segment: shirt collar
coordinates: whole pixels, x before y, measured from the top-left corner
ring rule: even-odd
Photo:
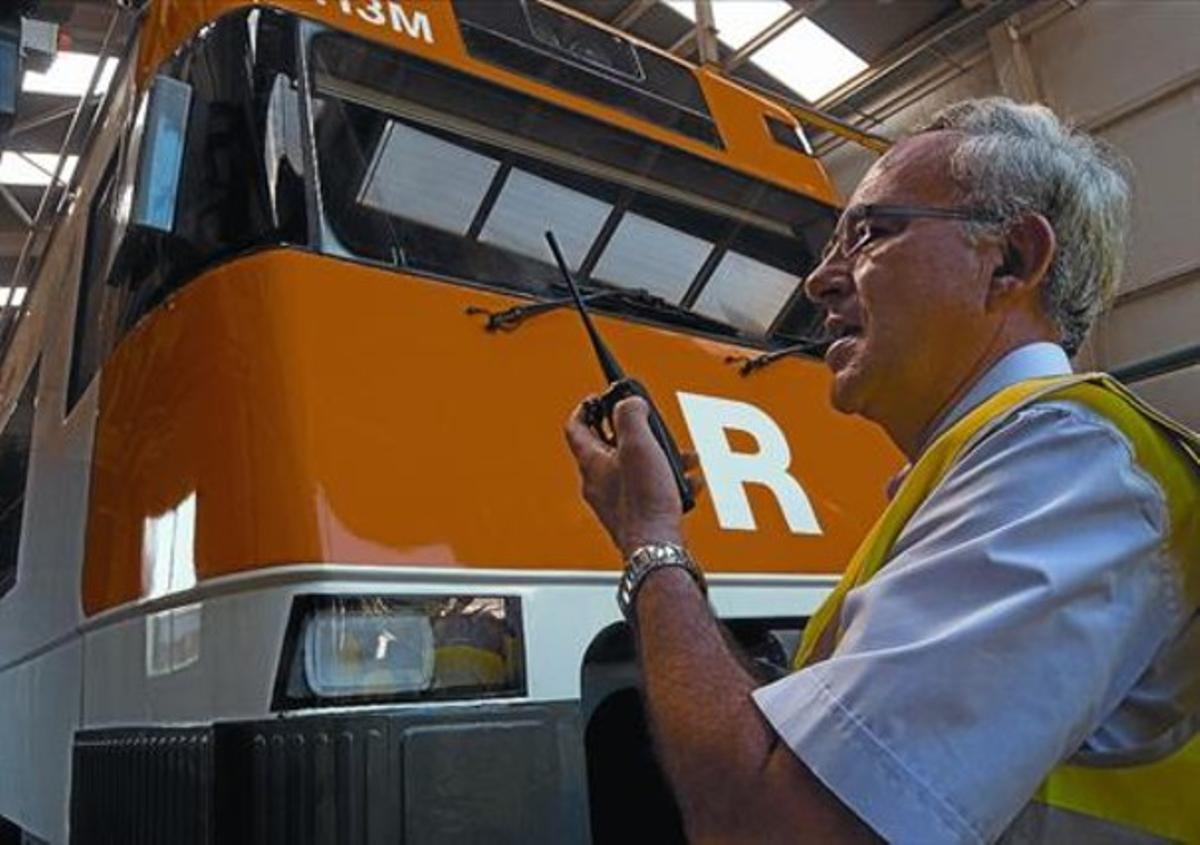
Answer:
[[[1070,374],[1072,370],[1069,359],[1060,345],[1047,342],[1036,342],[1012,350],[993,365],[977,380],[963,397],[938,419],[923,442],[921,451],[939,435],[984,401],[1005,388],[1027,379]]]
[[[1035,342],[1012,350],[994,364],[978,378],[964,396],[941,416],[931,428],[930,433],[922,442],[918,455],[942,433],[976,407],[998,392],[1016,383],[1033,378],[1070,374],[1072,369],[1068,356],[1061,346],[1048,342]],[[889,483],[889,498],[912,465],[908,465]]]

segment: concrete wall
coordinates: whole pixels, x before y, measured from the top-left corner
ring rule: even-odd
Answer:
[[[1132,160],[1137,182],[1132,248],[1125,278],[1113,309],[1099,323],[1076,364],[1117,370],[1200,342],[1200,3],[1195,0],[1087,0],[1073,10],[1061,1],[1030,9],[1022,19],[1022,41],[1042,102],[1113,144]],[[867,111],[884,121],[876,127],[885,133],[895,133],[945,104],[967,96],[1013,92],[1012,55],[986,47],[954,58],[940,71],[872,104]],[[1200,364],[1184,370],[1135,382],[1133,388],[1194,428],[1200,428]],[[874,157],[844,144],[828,153],[825,161],[840,189],[847,195]]]

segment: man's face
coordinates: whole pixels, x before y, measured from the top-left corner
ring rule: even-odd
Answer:
[[[871,236],[851,259],[836,253],[815,269],[806,281],[807,296],[828,310],[826,327],[842,337],[831,345],[824,359],[834,374],[832,401],[840,411],[861,414],[883,424],[892,435],[916,435],[972,382],[998,328],[997,316],[986,309],[987,286],[996,265],[996,249],[972,242],[962,222],[956,220],[879,218],[870,222]],[[949,157],[959,138],[951,132],[918,135],[897,145],[873,166],[850,199],[847,208],[870,204],[962,209],[965,201],[949,177]]]

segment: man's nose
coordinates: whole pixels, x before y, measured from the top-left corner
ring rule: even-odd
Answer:
[[[853,282],[846,262],[835,253],[821,261],[806,278],[804,283],[805,293],[809,300],[817,304],[823,304],[832,299],[837,299],[846,295],[852,286]]]

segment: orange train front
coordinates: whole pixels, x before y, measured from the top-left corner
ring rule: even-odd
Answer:
[[[64,551],[18,571],[16,587],[0,600],[2,696],[65,702],[0,731],[0,756],[13,771],[49,759],[36,802],[0,778],[0,815],[44,841],[299,842],[533,842],[682,841],[679,822],[645,735],[632,642],[614,601],[619,559],[584,504],[562,426],[580,399],[605,387],[599,365],[542,235],[554,230],[603,336],[624,367],[648,387],[681,448],[696,451],[709,486],[684,524],[689,545],[710,576],[712,603],[754,662],[782,667],[800,629],[884,504],[884,486],[901,459],[875,428],[828,407],[829,376],[818,356],[793,354],[751,369],[745,362],[815,338],[821,320],[799,288],[836,219],[833,190],[794,117],[732,82],[540,0],[283,0],[273,3],[154,2],[78,177],[80,197],[55,237],[76,250],[50,250],[35,302],[72,319],[26,324],[1,378],[10,387],[40,372],[33,450],[58,473],[32,473],[36,500],[79,515],[76,539],[58,535],[28,507],[24,537]]]
[[[190,500],[194,547],[188,579],[199,581],[265,567],[320,562],[483,569],[614,570],[620,562],[580,499],[577,472],[563,441],[562,426],[578,400],[605,384],[577,314],[569,307],[530,318],[516,329],[488,333],[478,308],[497,314],[523,300],[289,250],[273,250],[245,257],[205,273],[131,333],[107,364],[101,383],[84,586],[85,607],[93,613],[141,598],[154,590],[155,548],[146,548],[147,529]],[[649,388],[683,448],[697,449],[710,487],[686,521],[689,542],[710,573],[837,573],[879,507],[891,453],[865,425],[836,415],[827,405],[827,376],[820,362],[788,361],[742,376],[739,363],[760,352],[733,343],[603,316],[596,321],[614,350]]]

